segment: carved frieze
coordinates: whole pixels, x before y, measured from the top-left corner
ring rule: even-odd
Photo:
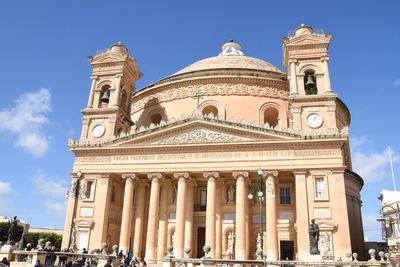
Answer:
[[[167,102],[179,99],[192,98],[197,91],[201,90],[203,96],[212,96],[219,95],[223,96],[227,95],[250,96],[281,98],[287,99],[289,91],[284,88],[279,88],[279,86],[271,86],[256,84],[230,83],[225,83],[219,82],[221,83],[203,84],[192,85],[177,87],[169,86],[163,87],[164,90],[148,94],[145,93],[136,97],[131,108],[131,114],[135,113],[146,107],[152,98],[157,99],[157,103]]]
[[[194,143],[204,143],[225,142],[231,142],[249,140],[247,139],[241,138],[237,136],[229,135],[215,132],[202,129],[197,129],[191,131],[180,134],[160,140],[153,143],[156,144],[171,144]]]

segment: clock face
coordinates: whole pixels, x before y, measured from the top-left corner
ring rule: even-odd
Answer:
[[[96,125],[95,125],[92,130],[92,136],[98,138],[96,137],[100,137],[104,134],[105,130],[104,126],[100,124]]]
[[[315,128],[316,128],[322,125],[323,121],[322,117],[317,113],[310,113],[307,117],[307,123],[310,127]]]

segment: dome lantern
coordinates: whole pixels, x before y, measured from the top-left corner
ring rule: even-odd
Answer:
[[[233,40],[228,41],[230,42],[225,43],[222,47],[222,52],[217,56],[243,56],[244,54],[241,50],[241,46]]]

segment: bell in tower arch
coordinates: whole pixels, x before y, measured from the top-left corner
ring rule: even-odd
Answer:
[[[310,73],[308,74],[306,74],[305,79],[304,88],[305,86],[305,91],[306,95],[315,95],[317,94],[317,90],[314,75]]]
[[[104,103],[109,103],[110,97],[110,92],[109,90],[105,90],[101,98],[101,101]]]

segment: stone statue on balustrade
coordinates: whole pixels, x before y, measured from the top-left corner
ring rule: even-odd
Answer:
[[[315,219],[313,219],[312,218],[311,223],[309,226],[310,245],[310,254],[313,255],[320,255],[320,252],[318,248],[319,237],[320,229],[319,231],[319,226],[315,223]]]
[[[14,216],[14,218],[10,220],[10,225],[8,233],[8,239],[6,244],[9,245],[15,245],[19,238],[18,239],[17,233],[18,223],[17,216]]]

